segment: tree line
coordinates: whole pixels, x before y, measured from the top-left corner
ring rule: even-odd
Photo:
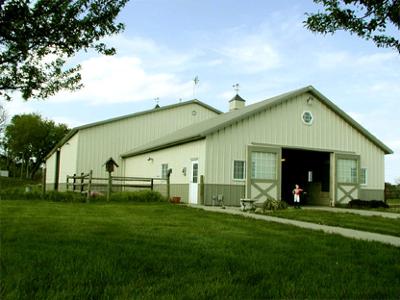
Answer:
[[[32,113],[33,114],[23,114],[13,116],[9,124],[0,123],[0,169],[9,171],[9,176],[30,179],[34,179],[45,160],[45,157],[69,131],[67,125],[63,124],[57,124],[51,120],[43,119],[40,115]],[[1,111],[0,116],[5,114],[4,109],[0,106]]]

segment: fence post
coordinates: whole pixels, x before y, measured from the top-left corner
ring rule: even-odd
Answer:
[[[76,173],[74,173],[73,176],[73,191],[75,191],[76,187]]]
[[[202,205],[204,205],[204,175],[200,175],[200,187],[199,185],[200,203]]]
[[[153,177],[152,179],[151,177],[151,191],[153,191],[154,187]]]
[[[66,189],[68,192],[69,188],[69,175],[67,175],[66,178]]]
[[[46,193],[46,167],[42,168],[42,198],[44,198]]]
[[[89,178],[87,192],[87,197],[86,202],[89,203],[90,201],[91,190],[92,178],[93,170],[90,170],[89,174]]]
[[[84,174],[82,171],[81,175],[80,186],[80,192],[83,192],[84,182]]]
[[[108,172],[108,184],[107,197],[107,201],[111,201],[110,200],[112,189],[112,177],[111,172]]]
[[[167,201],[170,201],[170,176],[172,172],[172,169],[169,169],[167,173]]]

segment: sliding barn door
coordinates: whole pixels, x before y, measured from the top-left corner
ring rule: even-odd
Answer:
[[[247,171],[246,194],[248,198],[259,200],[266,200],[267,198],[274,199],[280,199],[281,160],[281,148],[276,148],[252,146],[248,146]]]
[[[359,186],[360,164],[360,156],[356,155],[344,154],[336,154],[336,203],[343,204],[348,203],[350,200],[359,198],[359,192],[360,184]]]

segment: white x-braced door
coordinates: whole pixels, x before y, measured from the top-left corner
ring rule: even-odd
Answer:
[[[359,191],[360,157],[359,155],[343,154],[336,154],[336,193],[336,203],[345,204],[349,202],[350,200],[359,198]]]
[[[280,160],[281,162],[281,149],[279,148],[264,147],[258,146],[248,146],[247,169],[247,179],[246,186],[247,198],[265,201],[267,198],[274,199],[280,199],[280,189],[281,167]]]

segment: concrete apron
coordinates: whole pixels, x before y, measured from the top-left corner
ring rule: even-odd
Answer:
[[[296,226],[307,229],[324,231],[322,232],[333,234],[338,234],[346,237],[363,240],[379,242],[395,246],[400,248],[400,237],[393,236],[350,229],[339,227],[324,225],[301,221],[294,220],[275,217],[247,212],[243,212],[238,208],[226,207],[224,210],[220,207],[210,206],[190,205],[188,206],[202,209],[206,211],[229,214],[235,215],[239,215],[250,218],[254,219],[267,221]]]

